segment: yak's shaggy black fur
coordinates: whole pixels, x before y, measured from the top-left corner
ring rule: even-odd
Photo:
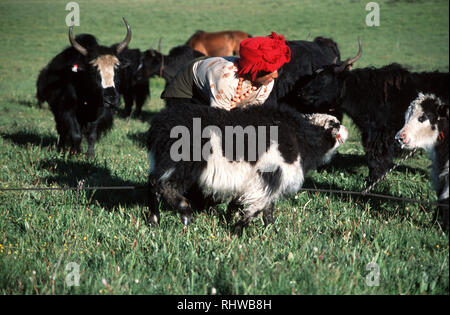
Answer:
[[[337,43],[331,38],[317,37],[312,41],[306,41],[302,40],[292,41],[286,41],[291,50],[291,61],[285,64],[278,70],[279,74],[278,78],[275,80],[274,87],[266,103],[270,104],[275,102],[289,105],[303,113],[311,113],[312,111],[302,103],[302,99],[298,97],[298,90],[307,83],[314,71],[325,66],[334,64],[339,65],[342,63],[339,49]],[[341,121],[342,114],[331,111],[327,105],[322,108],[316,108],[313,112],[323,112],[335,115]]]
[[[145,72],[148,77],[156,75],[164,78],[166,82],[166,86],[174,79],[177,73],[181,70],[192,60],[204,56],[204,54],[193,49],[187,45],[175,46],[170,50],[168,55],[164,55],[159,51],[151,49],[145,51],[144,64]]]
[[[37,82],[37,98],[39,103],[47,101],[54,116],[56,124],[56,128],[59,135],[58,147],[63,148],[68,141],[73,152],[79,152],[83,133],[87,137],[88,145],[87,156],[94,157],[94,146],[98,138],[113,126],[113,115],[112,108],[120,105],[120,96],[115,88],[102,88],[100,76],[91,62],[100,55],[116,55],[116,50],[109,47],[100,46],[94,36],[87,34],[81,34],[74,39],[87,50],[88,54],[84,56],[73,47],[68,47],[54,57],[40,73]],[[73,71],[75,65],[79,68]]]
[[[127,117],[131,115],[133,103],[137,104],[136,105],[135,113],[138,117],[141,114],[143,106],[150,94],[149,81],[150,76],[146,76],[144,60],[145,53],[137,49],[125,49],[118,55],[121,65],[119,71],[118,89],[119,93],[123,95],[125,106],[125,113]]]

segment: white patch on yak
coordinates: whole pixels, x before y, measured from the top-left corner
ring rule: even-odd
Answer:
[[[323,160],[322,160],[324,164],[329,163],[333,156],[334,156],[335,152],[347,139],[349,134],[348,135],[348,131],[346,127],[342,125],[340,125],[340,128],[338,133],[339,137],[339,139],[337,139],[335,144],[324,156]]]
[[[319,113],[312,114],[305,114],[305,117],[309,120],[311,124],[318,126],[322,126],[324,129],[328,129],[332,128],[335,123],[339,124],[340,126],[339,130],[336,134],[336,141],[334,146],[329,150],[325,154],[322,160],[323,164],[329,163],[338,147],[344,143],[347,139],[349,134],[345,126],[341,125],[340,121],[335,117],[331,115]]]
[[[200,175],[199,184],[205,195],[209,195],[218,200],[226,200],[229,196],[239,198],[239,202],[243,204],[252,205],[247,210],[247,214],[258,211],[262,209],[275,199],[279,197],[281,193],[293,193],[299,190],[303,184],[304,178],[303,170],[300,163],[300,156],[293,164],[287,164],[282,157],[278,149],[278,144],[273,142],[265,153],[261,155],[255,165],[245,161],[229,161],[224,155],[221,144],[221,139],[217,134],[213,132],[210,139],[210,144],[212,149],[212,153],[209,157],[206,167]],[[267,186],[261,177],[260,172],[265,172],[276,171],[279,167],[281,170],[281,181],[280,186],[276,192],[270,192]]]
[[[148,173],[149,175],[152,174],[154,171],[156,166],[156,162],[154,154],[155,153],[151,150],[150,149],[148,153],[149,169]],[[168,180],[175,170],[175,168],[171,168],[167,170],[163,173],[163,175],[158,179],[163,182]]]
[[[401,144],[403,148],[407,149],[422,148],[429,151],[435,146],[438,139],[439,132],[437,126],[432,126],[429,119],[422,121],[419,120],[424,114],[421,103],[427,99],[431,99],[436,100],[439,105],[441,102],[434,94],[425,94],[419,93],[418,97],[412,101],[405,114],[405,123],[402,129],[398,133],[399,135],[403,134],[408,141]]]
[[[168,180],[173,173],[175,169],[176,168],[171,168],[164,172],[164,173],[160,178],[159,180],[163,182]]]
[[[151,150],[150,149],[148,153],[149,169],[148,174],[150,175],[155,169],[155,165],[156,163],[153,151]]]
[[[438,199],[441,200],[449,198],[449,179],[448,181],[449,175],[449,162],[448,159],[442,171],[442,172],[438,174],[438,177],[441,178],[446,178],[445,185],[440,196],[438,196]]]
[[[103,88],[115,87],[114,78],[114,69],[119,65],[119,61],[116,56],[110,55],[102,55],[90,62],[97,68],[99,72],[101,77],[101,84]]]

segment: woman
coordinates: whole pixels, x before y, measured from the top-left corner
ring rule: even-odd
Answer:
[[[266,37],[258,37],[248,38],[240,43],[240,58],[234,57],[203,57],[195,60],[179,73],[172,83],[168,86],[161,96],[166,102],[166,106],[188,101],[203,104],[228,110],[238,107],[244,107],[248,105],[262,105],[268,97],[273,87],[274,81],[278,76],[278,70],[284,63],[289,62],[291,53],[285,42],[284,36],[273,33]]]

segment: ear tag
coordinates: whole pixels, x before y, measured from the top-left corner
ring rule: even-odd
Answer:
[[[78,65],[76,64],[75,63],[71,69],[73,72],[77,72],[78,70]]]

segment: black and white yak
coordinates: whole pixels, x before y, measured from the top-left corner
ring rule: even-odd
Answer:
[[[431,72],[411,72],[397,64],[391,64],[377,69],[372,67],[348,70],[351,65],[361,57],[361,43],[360,49],[356,57],[348,59],[340,65],[327,66],[321,69],[316,70],[312,78],[299,92],[299,96],[303,98],[305,104],[310,105],[313,109],[332,104],[333,108],[347,114],[353,121],[361,132],[362,142],[366,155],[369,172],[368,184],[373,182],[380,178],[392,165],[393,158],[402,152],[393,140],[397,131],[403,126],[405,112],[412,100],[416,98],[418,92],[433,93],[441,98],[444,102],[448,102],[449,94],[449,73]]]
[[[160,217],[158,207],[161,195],[171,207],[179,211],[183,224],[188,225],[191,219],[192,205],[187,196],[193,191],[200,191],[203,198],[210,198],[219,202],[229,200],[235,205],[247,205],[243,218],[235,225],[238,235],[258,213],[263,212],[264,224],[273,223],[273,206],[277,199],[296,192],[302,187],[306,173],[331,159],[334,152],[348,137],[347,129],[333,116],[322,114],[303,115],[288,106],[251,106],[230,111],[194,104],[180,104],[176,106],[169,106],[155,116],[148,134],[148,141],[150,172],[149,179],[149,197],[150,221],[155,224],[159,223]]]
[[[87,156],[92,158],[95,154],[94,147],[99,137],[113,126],[113,108],[120,106],[120,96],[116,88],[117,84],[119,61],[118,56],[127,46],[131,39],[131,29],[124,18],[127,29],[127,34],[124,40],[115,48],[100,46],[94,36],[87,34],[80,35],[74,38],[72,31],[72,25],[69,29],[69,40],[72,46],[65,49],[51,60],[47,66],[40,72],[37,82],[37,97],[39,102],[47,101],[54,116],[56,124],[56,128],[59,135],[58,147],[63,148],[68,141],[72,153],[81,152],[82,134],[86,137],[88,143]]]
[[[430,157],[432,161],[432,175],[433,185],[438,197],[439,209],[438,213],[439,221],[444,230],[448,231],[449,221],[449,116],[449,104],[442,102],[439,98],[432,94],[425,94],[419,93],[418,97],[412,101],[405,114],[405,122],[403,128],[399,130],[395,137],[401,148],[411,150],[417,148],[421,148],[430,152]]]

